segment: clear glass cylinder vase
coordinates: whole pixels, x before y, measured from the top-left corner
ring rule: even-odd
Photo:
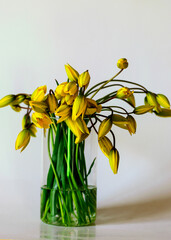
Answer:
[[[97,140],[95,134],[91,133],[87,139],[77,144],[75,144],[76,137],[70,130],[65,123],[60,123],[49,128],[43,138],[42,148],[43,150],[42,156],[43,160],[42,169],[42,179],[40,211],[41,219],[44,223],[60,226],[83,226],[95,224],[96,214],[96,195],[97,191],[96,184],[96,168]]]

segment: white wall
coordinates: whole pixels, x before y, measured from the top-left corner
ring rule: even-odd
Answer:
[[[91,84],[110,78],[117,70],[116,63],[119,58],[126,57],[129,62],[129,67],[120,78],[135,81],[145,86],[150,90],[167,95],[171,101],[171,76],[170,67],[171,41],[170,14],[171,2],[166,0],[139,1],[135,0],[120,1],[112,0],[99,1],[81,0],[49,0],[31,0],[27,1],[17,0],[0,0],[0,98],[10,93],[26,92],[30,93],[38,86],[47,84],[48,88],[55,88],[54,78],[62,82],[66,79],[64,64],[69,63],[81,73],[88,68],[91,75]],[[162,119],[152,115],[148,114],[137,118],[138,124],[137,134],[131,137],[121,129],[115,129],[118,149],[120,153],[120,166],[118,175],[114,175],[110,169],[108,161],[99,149],[98,156],[97,182],[98,188],[98,206],[119,205],[161,198],[171,197],[171,176],[170,172],[171,166],[171,119]],[[37,138],[32,140],[29,146],[22,154],[14,149],[15,140],[21,128],[22,113],[15,113],[9,107],[0,109],[0,185],[1,192],[0,201],[0,217],[2,217],[2,208],[12,212],[12,206],[19,207],[27,205],[28,216],[37,218],[39,214],[39,193],[41,170],[41,135],[39,130]]]

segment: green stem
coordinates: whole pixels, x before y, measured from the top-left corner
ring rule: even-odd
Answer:
[[[110,79],[107,81],[98,89],[96,91],[91,97],[91,100],[103,87],[111,81],[123,71],[125,69],[121,69],[119,72]]]
[[[68,135],[67,150],[67,177],[69,177],[70,168],[71,154],[71,131],[69,127],[68,128]]]

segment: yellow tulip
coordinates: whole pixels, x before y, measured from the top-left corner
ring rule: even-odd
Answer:
[[[171,109],[163,108],[162,107],[161,112],[157,113],[158,112],[154,112],[157,116],[162,117],[171,117]]]
[[[89,135],[89,131],[85,122],[80,116],[79,118],[77,118],[75,122],[77,127],[79,128],[82,133],[87,134]]]
[[[21,111],[21,107],[18,105],[10,105],[12,109],[16,112],[20,112]]]
[[[32,93],[31,98],[32,101],[43,101],[45,98],[45,96],[47,89],[46,85],[39,87]]]
[[[82,114],[84,115],[87,105],[87,103],[85,97],[81,95],[80,95],[76,97],[73,104],[72,111],[72,120],[74,121]]]
[[[121,115],[117,114],[113,114],[112,116],[112,120],[113,124],[125,124],[129,123],[127,119]]]
[[[85,134],[81,133],[82,134],[78,136],[75,141],[75,144],[77,144],[81,142],[86,139],[89,135],[90,134],[84,133]]]
[[[6,96],[1,99],[0,100],[0,108],[4,107],[10,104],[14,101],[15,97],[15,95],[8,95]]]
[[[113,146],[112,145],[111,141],[105,136],[103,138],[102,136],[99,140],[98,138],[98,141],[100,148],[105,155],[105,156],[109,157],[109,154]]]
[[[39,113],[35,112],[32,114],[32,121],[37,127],[42,128],[49,128],[49,125],[53,123],[52,122],[50,118],[47,114],[43,113]]]
[[[30,124],[31,122],[30,115],[29,114],[25,114],[22,120],[22,127],[23,129],[27,128]]]
[[[92,99],[86,98],[87,103],[87,107],[85,113],[85,115],[91,115],[95,113],[95,112],[99,112],[97,113],[101,112],[102,106],[101,105],[97,105],[96,101]]]
[[[128,67],[128,63],[126,58],[122,58],[120,59],[119,59],[117,63],[117,67],[121,69],[126,69]]]
[[[69,83],[66,82],[64,82],[62,83],[57,86],[55,91],[55,95],[58,100],[65,96],[66,94],[64,91],[65,86]]]
[[[80,137],[81,137],[82,133],[76,124],[76,122],[71,119],[73,118],[70,117],[66,119],[65,122],[70,129],[74,134],[75,136]]]
[[[69,82],[65,85],[64,89],[64,93],[70,94],[71,95],[75,95],[77,93],[78,89],[77,83],[75,82]]]
[[[53,94],[49,93],[46,100],[48,107],[50,113],[54,113],[58,107],[58,103],[56,98],[54,94],[52,93]]]
[[[65,64],[65,69],[69,80],[72,82],[73,81],[77,82],[79,75],[79,73],[72,67],[68,64],[66,66]]]
[[[64,116],[71,115],[71,106],[70,108],[67,104],[63,104],[59,106],[55,112],[56,115],[58,116],[62,116],[63,117]]]
[[[150,92],[149,91],[146,95],[148,104],[151,106],[153,106],[155,111],[159,113],[161,110],[161,108],[158,102],[157,103],[156,95],[154,93]]]
[[[114,174],[117,174],[119,163],[119,152],[116,150],[118,149],[112,148],[109,154],[109,163],[112,170]]]
[[[88,86],[90,81],[90,76],[88,70],[84,72],[80,75],[79,75],[78,79],[78,83],[80,88],[83,87],[85,87],[85,90]]]
[[[35,124],[31,123],[28,129],[32,137],[36,137],[36,134],[37,130]]]
[[[21,151],[21,152],[25,149],[28,144],[30,140],[30,133],[28,129],[24,129],[18,134],[15,145],[15,149],[17,150],[21,148],[22,148]]]
[[[127,98],[127,100],[134,108],[135,106],[135,98],[133,94]]]
[[[24,101],[26,97],[27,96],[23,94],[19,94],[17,96],[16,94],[14,101],[10,103],[12,104],[10,105],[18,105]]]
[[[128,115],[126,119],[128,120],[127,128],[130,134],[131,135],[136,133],[136,122],[134,118],[130,115]]]
[[[73,101],[74,101],[75,97],[68,94],[67,94],[64,99],[64,100],[67,104],[68,105],[72,105]]]
[[[169,109],[170,107],[170,103],[168,99],[165,95],[161,94],[157,94],[156,99],[157,101],[162,107],[167,108]]]
[[[98,131],[98,139],[99,139],[103,137],[111,130],[112,124],[112,120],[109,118],[107,118],[103,120],[100,125]]]
[[[116,98],[124,99],[130,97],[133,93],[133,91],[130,91],[130,89],[126,87],[123,87],[119,89],[116,94]]]
[[[134,113],[137,115],[145,114],[146,113],[151,111],[154,107],[155,106],[146,105],[142,105],[140,106],[139,106],[134,109]]]
[[[32,108],[35,112],[42,113],[43,113],[47,112],[48,106],[46,102],[43,102],[39,101],[41,102],[37,101],[30,101],[29,103]]]

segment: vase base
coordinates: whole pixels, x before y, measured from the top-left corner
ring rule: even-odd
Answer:
[[[48,189],[46,185],[41,188],[41,219],[44,223],[52,225],[61,226],[75,227],[93,225],[95,224],[96,216],[96,196],[97,188],[94,186],[88,186],[77,189],[57,190],[59,189]]]

